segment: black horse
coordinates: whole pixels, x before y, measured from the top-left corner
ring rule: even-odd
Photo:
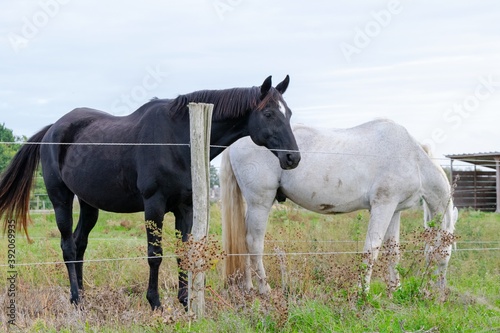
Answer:
[[[27,228],[29,217],[29,196],[34,172],[41,159],[44,182],[55,212],[57,225],[61,234],[61,246],[70,281],[71,302],[77,305],[80,301],[79,289],[83,291],[83,260],[90,232],[97,222],[99,209],[123,213],[144,211],[146,221],[151,221],[155,230],[161,230],[165,213],[174,212],[175,226],[185,242],[192,228],[193,212],[189,145],[190,140],[188,102],[214,103],[211,137],[210,160],[222,152],[224,148],[243,136],[250,136],[256,144],[267,147],[277,156],[283,169],[294,169],[301,159],[290,125],[291,110],[287,107],[282,95],[286,90],[290,80],[288,76],[273,89],[270,76],[259,87],[196,91],[173,99],[153,99],[128,116],[119,117],[88,108],[75,109],[31,137],[15,156],[0,181],[0,217],[16,220],[18,230],[23,229],[29,239]],[[161,235],[147,227],[148,252],[150,271],[147,298],[153,310],[161,306],[158,290],[158,272],[162,260]],[[187,279],[184,272],[179,272],[178,301],[187,306]],[[73,233],[72,207],[75,194],[79,200],[80,214],[77,226]],[[5,219],[4,228],[8,225]]]

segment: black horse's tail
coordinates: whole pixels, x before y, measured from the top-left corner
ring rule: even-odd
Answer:
[[[28,234],[27,225],[30,220],[29,213],[29,206],[30,192],[32,185],[34,174],[40,159],[40,143],[46,133],[52,125],[48,125],[29,139],[16,154],[0,179],[0,218],[5,217],[3,227],[4,233],[13,223],[18,231],[24,230],[28,241],[32,242]]]

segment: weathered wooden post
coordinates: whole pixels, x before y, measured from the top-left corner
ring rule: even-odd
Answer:
[[[496,213],[500,213],[500,158],[496,157],[495,158],[496,178]]]
[[[209,155],[212,112],[213,110],[213,104],[197,103],[188,103],[190,114],[190,126],[191,168],[193,199],[193,217],[192,238],[196,243],[205,238],[208,234],[209,208],[209,164],[210,160]],[[204,316],[205,303],[204,292],[205,288],[204,284],[205,276],[204,272],[188,272],[188,309],[193,311],[198,319]],[[199,258],[194,267],[202,266]]]

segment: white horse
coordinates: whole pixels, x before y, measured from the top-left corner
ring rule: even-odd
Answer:
[[[364,249],[367,269],[364,281],[365,289],[369,287],[374,262],[384,241],[399,242],[400,224],[400,212],[414,206],[423,198],[425,225],[433,218],[440,219],[440,229],[433,242],[426,245],[427,259],[433,253],[433,259],[438,261],[439,286],[444,288],[446,271],[451,252],[451,242],[443,244],[440,240],[441,234],[453,234],[458,212],[453,206],[450,185],[442,168],[434,162],[423,148],[403,127],[388,120],[375,120],[350,129],[321,129],[300,125],[293,129],[302,157],[301,164],[294,170],[282,170],[272,153],[255,145],[247,138],[241,139],[229,147],[223,154],[221,170],[222,211],[224,248],[229,255],[225,262],[225,272],[226,278],[238,271],[242,272],[246,289],[253,288],[251,272],[255,270],[259,283],[259,292],[265,294],[270,290],[262,260],[267,219],[275,198],[282,201],[286,198],[311,211],[324,214],[346,213],[362,209],[370,209],[370,219]],[[399,277],[396,267],[400,254],[396,253],[389,265],[389,283],[393,286],[399,285]],[[246,219],[244,202],[242,196],[246,202]],[[436,248],[439,253],[436,260]]]

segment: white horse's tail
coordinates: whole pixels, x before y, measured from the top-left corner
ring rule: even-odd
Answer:
[[[225,260],[224,269],[224,274],[226,281],[231,276],[238,272],[243,273],[245,268],[246,256],[242,255],[248,253],[246,242],[245,205],[241,191],[232,167],[229,155],[229,148],[222,154],[221,170],[220,174],[221,188],[222,216],[222,230],[223,246],[225,251],[228,255]]]

